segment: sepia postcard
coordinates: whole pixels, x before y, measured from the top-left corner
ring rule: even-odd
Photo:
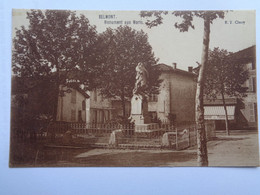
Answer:
[[[30,10],[14,9],[12,16],[12,68],[10,150],[9,167],[167,167],[204,166],[255,167],[259,166],[259,152],[256,73],[256,30],[255,11],[216,10],[208,11],[199,10],[181,11],[104,11],[62,10]]]

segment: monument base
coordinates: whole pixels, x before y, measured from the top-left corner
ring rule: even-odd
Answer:
[[[131,117],[132,122],[134,122],[136,124],[145,124],[150,123],[150,118],[142,115],[143,114],[132,114]]]
[[[130,117],[133,123],[134,122],[136,124],[146,124],[151,122],[151,120],[149,116],[148,109],[148,102],[146,98],[144,96],[138,95],[134,94],[131,101],[131,115]]]
[[[135,124],[135,132],[151,132],[155,130],[158,130],[159,128],[159,124],[155,123],[150,123],[148,124]]]

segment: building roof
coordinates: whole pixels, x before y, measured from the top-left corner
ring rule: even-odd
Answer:
[[[192,72],[187,71],[176,68],[174,68],[171,66],[161,63],[162,64],[158,64],[154,66],[160,70],[160,71],[165,72],[171,72],[171,73],[173,72],[178,74],[182,74],[187,76],[191,76],[193,77],[197,75]]]
[[[77,90],[80,94],[81,93],[85,98],[87,98],[91,97],[82,89],[78,87],[73,89]]]
[[[246,62],[255,61],[256,55],[256,47],[255,45],[250,47],[249,47],[245,49],[241,50],[230,55],[230,58],[236,60]]]

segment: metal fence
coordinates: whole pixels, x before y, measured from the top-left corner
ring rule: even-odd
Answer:
[[[196,125],[185,126],[178,128],[173,125],[164,123],[154,129],[135,131],[135,124],[125,124],[127,125],[116,124],[83,123],[62,123],[58,122],[56,123],[50,123],[47,128],[39,131],[31,132],[20,132],[24,139],[31,140],[31,138],[45,140],[50,143],[59,144],[85,146],[109,148],[122,148],[137,149],[146,148],[169,149],[181,150],[193,146],[197,145],[197,134]],[[208,141],[215,136],[215,127],[214,123],[206,122],[206,133]]]

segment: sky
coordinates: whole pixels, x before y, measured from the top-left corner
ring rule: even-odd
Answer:
[[[148,34],[148,40],[152,47],[156,58],[159,58],[159,63],[164,63],[171,66],[173,63],[177,63],[177,68],[184,70],[187,70],[189,66],[197,67],[197,63],[201,62],[202,45],[203,35],[203,20],[195,17],[193,23],[196,29],[191,29],[187,32],[181,32],[174,27],[174,23],[181,20],[181,19],[170,14],[164,16],[163,24],[155,27],[149,28],[145,25],[146,18],[141,18],[138,11],[79,11],[78,9],[77,14],[83,14],[88,18],[91,25],[95,25],[98,32],[100,33],[106,30],[107,27],[116,28],[121,25],[127,25],[137,30],[142,30]],[[209,45],[210,49],[217,47],[233,52],[241,50],[256,44],[255,29],[255,11],[228,11],[226,14],[224,19],[215,19],[211,25],[210,41]],[[20,28],[23,24],[26,28],[28,25],[28,21],[26,18],[26,10],[13,10],[13,20],[12,35],[15,36],[15,28]],[[116,24],[107,24],[115,21],[122,21],[122,23]],[[108,14],[111,18],[104,19]]]

